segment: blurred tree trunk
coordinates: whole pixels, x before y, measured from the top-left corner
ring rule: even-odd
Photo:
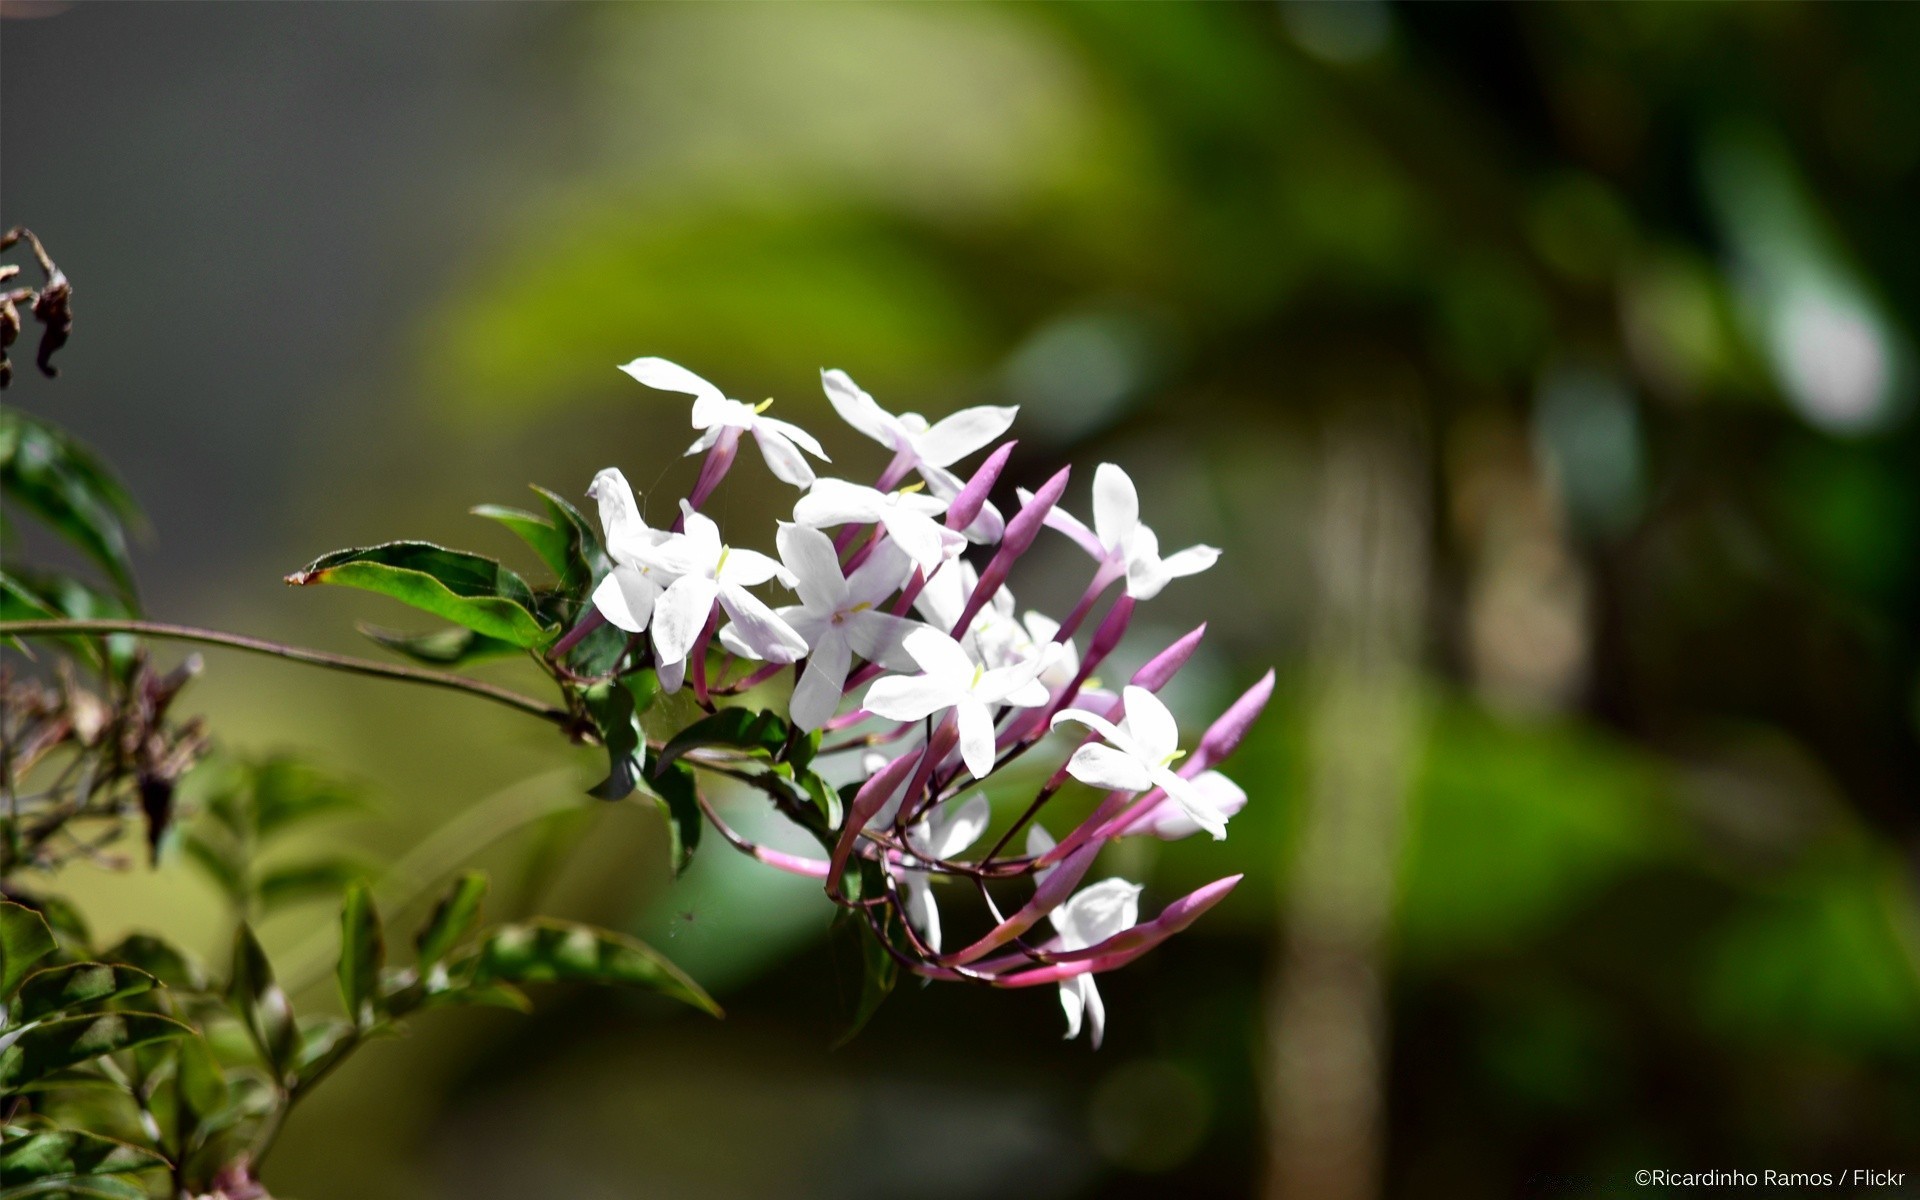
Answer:
[[[1415,404],[1348,406],[1329,419],[1316,517],[1316,567],[1307,789],[1293,863],[1284,876],[1282,954],[1266,996],[1269,1136],[1268,1196],[1288,1200],[1366,1200],[1379,1194],[1384,1148],[1384,1084],[1387,1044],[1383,959],[1406,799],[1421,737],[1418,663],[1427,592],[1428,458]]]

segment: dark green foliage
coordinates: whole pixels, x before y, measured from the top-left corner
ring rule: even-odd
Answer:
[[[526,649],[546,643],[552,634],[533,614],[534,596],[522,577],[492,559],[423,542],[400,541],[372,547],[336,551],[287,576],[287,582],[294,585],[331,584],[354,587],[386,595],[485,635]]]

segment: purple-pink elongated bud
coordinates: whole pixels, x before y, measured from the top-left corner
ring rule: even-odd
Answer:
[[[1071,466],[1062,468],[1048,480],[1007,524],[999,553],[1017,558],[1029,548],[1041,529],[1046,516],[1059,501],[1068,484]]]
[[[1100,848],[1100,843],[1092,842],[1083,847],[1045,875],[1031,899],[1011,916],[969,946],[944,956],[937,960],[944,965],[966,965],[1007,944],[1023,934],[1066,900],[1090,868]]]
[[[1189,777],[1225,759],[1236,749],[1271,698],[1275,682],[1275,672],[1270,668],[1257,683],[1240,696],[1205,732],[1188,762],[1182,764],[1181,774]]]
[[[1049,954],[1057,961],[1035,969],[1005,973],[991,980],[995,987],[1018,988],[1055,983],[1078,975],[1104,972],[1126,965],[1188,926],[1232,891],[1244,876],[1237,874],[1209,884],[1169,904],[1154,920],[1136,925],[1083,950]],[[1010,967],[1029,960],[1023,956],[1009,956],[1004,960]]]
[[[1171,644],[1137,670],[1129,682],[1156,693],[1170,681],[1192,656],[1206,632],[1207,626],[1204,622],[1193,630]]]
[[[945,519],[946,527],[955,530],[966,530],[979,515],[1017,443],[1011,439],[997,448],[979,467],[950,503]]]
[[[952,635],[957,638],[965,633],[980,610],[1005,582],[1013,564],[1031,545],[1041,528],[1044,518],[1064,493],[1072,469],[1065,466],[1046,482],[1014,517],[1008,521],[998,550],[981,573],[979,581],[952,630]]]
[[[1089,673],[1093,667],[1110,655],[1123,638],[1136,605],[1133,597],[1122,595],[1113,604],[1094,633],[1084,660],[1083,671]]]
[[[735,427],[723,431],[715,443],[708,451],[688,502],[696,511],[707,500],[727,474],[737,454],[740,430]],[[676,518],[671,531],[680,532],[684,525],[684,516]]]
[[[838,884],[860,832],[908,777],[920,760],[921,754],[909,753],[891,761],[867,780],[857,792],[846,813],[844,825],[834,849],[830,866],[829,891],[838,896]]]

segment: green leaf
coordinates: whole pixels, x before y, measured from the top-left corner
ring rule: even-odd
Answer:
[[[235,905],[244,905],[250,896],[251,888],[244,863],[232,848],[220,845],[196,831],[190,831],[181,837],[180,846],[185,856],[205,873],[220,889],[224,896]]]
[[[332,584],[355,587],[383,594],[491,637],[528,649],[545,643],[551,635],[533,616],[534,596],[522,578],[493,559],[424,542],[401,541],[372,547],[341,550],[324,556],[285,578],[290,585]]]
[[[843,818],[843,807],[841,795],[824,779],[811,771],[801,770],[797,781],[821,817],[823,830],[834,830],[839,828]]]
[[[465,1006],[503,1008],[525,1014],[533,1011],[532,1001],[520,989],[504,982],[495,981],[490,983],[456,985],[428,995],[423,1003],[432,1006]]]
[[[300,1048],[296,1061],[297,1074],[304,1080],[310,1081],[334,1067],[360,1044],[354,1023],[333,1018],[324,1018],[310,1023],[303,1022]]]
[[[785,745],[788,728],[786,722],[771,710],[755,711],[738,707],[723,709],[696,722],[673,737],[660,752],[653,769],[657,774],[690,750],[701,747],[722,746],[772,755]]]
[[[341,920],[342,944],[337,973],[344,1005],[349,1018],[360,1028],[370,1027],[378,1017],[379,975],[385,959],[384,943],[380,920],[367,885],[361,881],[349,888],[343,900]]]
[[[846,912],[836,924],[843,938],[847,929],[858,942],[861,966],[861,981],[859,998],[848,1027],[836,1041],[833,1048],[838,1049],[850,1043],[865,1027],[896,985],[898,978],[898,964],[863,918]],[[893,919],[890,912],[885,923],[890,924]]]
[[[557,580],[563,578],[571,566],[567,532],[550,521],[528,512],[506,506],[486,504],[470,509],[471,514],[495,521],[503,525],[528,545],[549,569]]]
[[[24,582],[0,570],[0,619],[5,621],[58,618],[64,615],[37,596]]]
[[[0,1000],[6,1000],[26,976],[31,964],[55,949],[55,940],[44,919],[32,909],[7,901],[0,901]]]
[[[702,988],[651,947],[628,936],[580,924],[543,919],[498,928],[486,939],[474,960],[474,983],[503,981],[516,984],[542,982],[577,982],[630,985],[657,991],[719,1017],[722,1010]]]
[[[54,1180],[0,1191],[0,1200],[30,1200],[44,1196],[50,1200],[149,1200],[151,1193],[148,1188],[136,1180],[117,1175],[103,1175],[67,1180]]]
[[[17,1185],[133,1173],[166,1166],[166,1160],[154,1152],[134,1145],[76,1129],[45,1129],[16,1135],[11,1131],[0,1143],[0,1178],[10,1186],[3,1195],[14,1196]]]
[[[92,453],[58,429],[13,409],[0,410],[0,490],[102,566],[123,594],[131,597],[135,592],[128,555],[125,523],[138,515],[127,492]]]
[[[151,975],[167,987],[176,991],[204,992],[209,984],[204,969],[181,951],[160,939],[147,934],[133,934],[100,956],[107,961],[131,965]]]
[[[0,1083],[19,1085],[55,1071],[102,1055],[188,1034],[190,1028],[163,1015],[141,1012],[111,1012],[54,1019],[26,1029],[0,1056]]]
[[[690,767],[683,763],[675,763],[651,778],[650,784],[657,805],[666,823],[670,841],[670,865],[676,878],[690,862],[697,848],[702,828],[702,815],[697,798],[697,782]]]
[[[266,872],[258,880],[255,890],[262,912],[269,913],[306,900],[337,895],[356,881],[366,878],[371,872],[368,863],[341,855],[285,865]]]
[[[555,571],[559,589],[569,596],[584,599],[595,582],[606,574],[611,564],[602,546],[597,525],[589,520],[570,502],[550,490],[535,485],[532,490],[541,496],[554,526],[567,534],[568,567],[564,572]]]
[[[598,684],[588,689],[583,696],[586,707],[594,719],[609,758],[609,773],[606,779],[589,790],[589,794],[605,800],[620,800],[632,793],[642,770],[641,733],[634,714],[634,694],[616,681]]]
[[[255,832],[262,838],[270,838],[292,827],[324,816],[363,809],[365,805],[353,788],[334,777],[296,758],[283,756],[267,759],[250,767]]]
[[[231,979],[229,985],[229,1003],[235,1008],[267,1063],[278,1077],[283,1077],[293,1061],[298,1036],[290,1000],[275,980],[270,963],[250,928],[243,922],[236,933]]]
[[[17,999],[10,1012],[11,1021],[17,1025],[39,1020],[63,1011],[101,1003],[150,990],[158,983],[153,976],[131,967],[95,962],[87,962],[47,968],[30,975],[21,985]]]
[[[176,1045],[176,1066],[175,1085],[178,1102],[193,1127],[199,1127],[227,1107],[230,1093],[226,1077],[206,1040],[199,1035],[180,1038]]]
[[[467,871],[442,897],[417,935],[417,961],[423,978],[446,958],[471,931],[477,921],[488,886],[488,877],[479,871]]]
[[[377,643],[415,661],[438,666],[454,666],[518,655],[523,650],[512,642],[486,636],[468,628],[455,626],[423,634],[410,634],[362,622],[355,627],[365,636]]]

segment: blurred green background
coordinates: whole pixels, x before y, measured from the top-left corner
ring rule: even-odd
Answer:
[[[524,502],[529,481],[577,495],[600,466],[621,465],[658,515],[692,480],[684,403],[634,386],[613,365],[660,353],[814,428],[852,479],[877,468],[822,401],[817,369],[842,366],[894,411],[1020,403],[1018,484],[1076,462],[1075,511],[1097,461],[1125,464],[1164,543],[1223,546],[1221,566],[1146,606],[1133,645],[1212,623],[1175,706],[1196,727],[1273,663],[1280,697],[1229,769],[1253,797],[1227,842],[1116,849],[1155,905],[1210,877],[1247,872],[1228,905],[1103,986],[1112,1020],[1104,1049],[1063,1042],[1053,996],[904,987],[851,1047],[831,1052],[857,964],[836,960],[816,890],[710,847],[671,888],[653,814],[580,800],[596,757],[478,703],[219,654],[187,698],[236,749],[297,752],[361,780],[374,808],[339,838],[392,859],[462,812],[556,811],[483,850],[499,913],[536,905],[645,935],[715,990],[728,1021],[614,997],[555,997],[533,1017],[460,1013],[356,1059],[291,1127],[266,1180],[291,1197],[1544,1195],[1552,1176],[1621,1181],[1635,1169],[1920,1167],[1920,675],[1916,662],[1915,324],[1920,315],[1920,5],[1419,5],[1415,4],[10,6],[1,51],[4,222],[32,225],[76,282],[77,331],[58,384],[23,373],[7,400],[67,424],[120,466],[155,527],[139,558],[152,615],[355,652],[363,596],[286,591],[279,576],[332,547],[416,535],[511,557],[517,548],[467,506]],[[67,874],[100,933],[170,925],[209,951],[226,936],[214,890],[175,861],[154,872]],[[1078,594],[1078,552],[1049,535],[1017,590],[1045,608]],[[751,461],[728,484],[721,512],[764,523],[792,498]],[[324,952],[332,911],[316,903],[267,924],[277,954]]]

